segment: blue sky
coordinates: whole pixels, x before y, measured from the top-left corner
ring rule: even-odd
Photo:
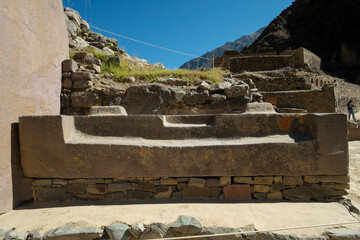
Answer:
[[[164,47],[199,56],[241,36],[250,34],[267,25],[283,10],[289,6],[295,0],[183,0],[179,1],[171,0],[63,0],[64,7],[68,6],[76,10],[91,25],[132,38]],[[194,57],[178,54],[144,45],[124,39],[97,30],[91,29],[108,37],[114,37],[119,41],[119,45],[130,55],[145,59],[152,63],[161,62],[168,68],[173,69],[177,68]]]

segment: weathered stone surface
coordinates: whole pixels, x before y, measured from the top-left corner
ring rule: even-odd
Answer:
[[[154,191],[155,183],[154,181],[142,181],[137,184],[139,184],[138,189],[138,190],[145,191],[153,192]]]
[[[105,197],[101,200],[108,201],[120,201],[125,199],[124,194],[123,192],[112,192],[114,193],[109,193],[103,196]]]
[[[126,195],[126,199],[129,200],[148,200],[153,198],[153,193],[149,192],[137,191],[127,191]]]
[[[144,85],[132,86],[127,89],[121,103],[126,109],[129,114],[159,114],[163,113],[165,109],[168,105],[171,99],[171,95],[170,91],[159,85],[152,84],[150,85]]]
[[[160,183],[162,185],[177,185],[177,179],[173,178],[161,178]]]
[[[189,183],[188,181],[189,186],[197,187],[201,188],[205,186],[206,182],[206,180],[201,178],[190,178]]]
[[[281,182],[275,182],[277,183],[273,183],[270,188],[270,192],[278,192],[285,189],[285,187],[283,183]]]
[[[220,179],[218,178],[208,178],[207,177],[205,186],[208,187],[216,187],[220,186]]]
[[[121,115],[127,115],[127,113],[124,107],[118,106],[93,106],[90,110],[90,115],[114,115],[112,114]]]
[[[65,78],[62,83],[62,87],[64,88],[71,89],[73,85],[73,81],[70,79],[69,78]]]
[[[315,175],[316,176],[304,176],[304,182],[307,183],[319,183],[320,181],[320,177]]]
[[[76,54],[75,52],[74,59],[90,59],[94,58],[94,54],[93,53],[85,52],[77,52]]]
[[[284,175],[283,180],[284,185],[288,185],[292,186],[297,185],[302,185],[303,183],[303,181],[302,176],[285,176]]]
[[[77,63],[73,60],[64,60],[62,63],[62,72],[74,72],[76,71],[78,67]]]
[[[52,185],[52,179],[34,179],[32,183],[32,186],[47,186]]]
[[[93,82],[91,81],[74,81],[73,84],[72,88],[77,89],[84,89],[91,88],[93,86]]]
[[[13,231],[9,231],[11,232],[4,233],[3,236],[0,232],[0,239],[7,240],[28,240],[28,233]]]
[[[224,196],[225,194],[225,199],[229,199],[246,200],[250,200],[251,198],[251,196],[250,185],[246,184],[239,184],[235,185],[232,185],[226,186],[223,188]]]
[[[115,223],[105,227],[105,230],[111,240],[130,240],[131,238],[131,234],[127,230],[131,228],[126,224],[120,223]]]
[[[282,199],[283,197],[281,192],[271,192],[267,194],[267,199],[278,200]]]
[[[360,239],[360,231],[355,230],[351,229],[341,228],[335,228],[327,231],[326,234],[327,235],[329,236],[331,240],[355,240]]]
[[[186,186],[181,190],[181,194],[182,198],[187,199],[199,199],[197,198],[204,199],[218,199],[220,194],[220,187],[205,187],[201,188],[201,187],[190,186]]]
[[[209,93],[206,89],[205,91],[201,91],[197,92],[193,91],[189,92],[184,96],[183,100],[186,104],[190,105],[203,104],[209,100]]]
[[[188,236],[195,235],[202,231],[203,230],[203,226],[200,222],[200,221],[193,217],[181,215],[176,220],[170,227],[169,230],[176,236]]]
[[[91,73],[87,72],[75,72],[71,74],[71,79],[74,81],[92,81],[93,79],[93,75]]]
[[[20,202],[31,199],[31,181],[22,177],[21,169],[14,145],[16,139],[15,126],[20,115],[52,115],[60,113],[61,73],[61,62],[69,57],[68,38],[61,1],[42,1],[0,0],[0,7],[0,71],[1,75],[0,82],[1,86],[0,93],[0,110],[1,114],[0,123],[0,198],[0,213],[8,211],[17,206]]]
[[[105,183],[105,179],[101,178],[90,178],[85,181],[90,184]]]
[[[210,90],[211,87],[210,86],[207,82],[203,81],[199,86],[200,89],[205,90]]]
[[[96,65],[101,66],[101,60],[96,58],[85,58],[83,59],[74,59],[77,63],[87,65],[95,64]]]
[[[136,82],[136,81],[135,77],[129,76],[130,77],[126,77],[122,80],[126,83],[128,83],[132,84]]]
[[[171,198],[173,191],[177,188],[173,186],[169,187],[168,186],[166,187],[155,187],[154,194],[154,198],[157,199],[167,199]]]
[[[134,236],[138,238],[139,238],[142,233],[145,229],[144,224],[140,222],[135,224],[134,224],[130,227],[129,232]]]
[[[131,190],[132,188],[131,183],[111,183],[113,184],[109,184],[108,187],[110,192],[123,191]]]
[[[273,183],[273,179],[275,178],[272,177],[254,177],[254,183],[257,184],[262,184],[271,185]]]
[[[98,94],[95,93],[90,91],[86,91],[82,92],[73,92],[69,95],[71,102],[71,104],[73,107],[90,108],[93,106],[99,105],[101,104],[101,100]]]
[[[333,196],[342,196],[347,194],[346,191],[342,190],[336,190],[329,188],[325,188],[318,186],[311,186],[303,185],[292,189],[287,189],[283,191],[283,196],[287,199],[318,199],[327,198]]]
[[[85,67],[88,69],[96,71],[94,72],[98,74],[101,73],[101,66],[94,64],[90,64]]]
[[[236,183],[241,183],[254,184],[254,180],[253,182],[252,177],[234,177],[234,180],[232,180]]]
[[[244,96],[248,96],[250,94],[249,90],[249,86],[247,84],[244,84],[240,85],[232,86],[223,90],[227,98],[232,98]]]
[[[157,81],[160,83],[168,85],[177,86],[187,86],[188,84],[188,80],[186,80],[175,78],[161,78]]]
[[[263,103],[254,102],[252,103],[247,103],[245,107],[245,112],[248,113],[275,113],[275,111],[273,105],[271,103],[267,103],[261,102]]]
[[[222,186],[226,186],[231,184],[231,177],[229,176],[222,176],[224,177],[220,177],[220,185]]]
[[[172,198],[175,199],[181,199],[182,197],[181,192],[177,191],[174,191],[172,195]]]
[[[106,194],[108,191],[106,184],[89,184],[87,188],[87,192],[91,194]]]
[[[282,176],[275,176],[274,178],[274,182],[277,183],[281,182],[282,184],[283,181]]]
[[[255,199],[257,199],[262,200],[267,199],[267,194],[265,193],[259,193],[255,192],[253,195]]]
[[[54,179],[52,180],[53,184],[59,185],[63,185],[63,186],[68,184],[68,180],[62,179]]]
[[[220,102],[226,100],[226,96],[222,94],[215,94],[211,95],[211,98],[212,102]]]
[[[38,190],[36,190],[36,201],[39,202],[47,202],[60,201],[60,202],[68,200],[73,198],[75,196],[74,195],[70,193],[66,193],[64,188],[42,188]]]
[[[87,184],[85,183],[73,183],[75,184],[70,184],[66,185],[65,190],[66,192],[77,193],[85,193],[87,190]]]
[[[320,182],[325,182],[342,183],[346,183],[350,182],[350,177],[348,176],[320,176]]]
[[[165,176],[169,177],[216,176],[263,176],[289,174],[333,175],[340,174],[346,175],[348,171],[347,142],[343,143],[340,139],[346,140],[346,124],[346,116],[334,114],[329,115],[263,114],[218,114],[215,119],[214,115],[196,116],[167,116],[147,115],[70,117],[66,116],[20,117],[20,134],[22,146],[22,164],[25,175],[40,178],[94,178],[135,177],[139,176],[148,177]],[[318,129],[311,134],[316,134],[316,140],[296,141],[304,136],[310,137],[308,132],[293,138],[286,134],[291,130],[300,134],[302,129],[314,129]],[[206,144],[193,140],[205,136],[220,137],[207,140]],[[267,136],[255,138],[248,137],[260,132]],[[324,131],[330,126],[334,126],[335,131]],[[342,154],[329,155],[334,149]],[[201,185],[204,186],[206,182],[204,178]],[[325,137],[331,133],[331,138]],[[35,151],[41,147],[41,151]],[[102,163],[106,158],[106,164]],[[101,168],[96,167],[100,164]]]
[[[155,238],[163,238],[163,237],[168,229],[168,226],[162,223],[153,223],[149,225],[148,225],[145,230],[141,235],[139,239],[140,240],[150,239]]]
[[[268,193],[270,191],[270,187],[267,185],[254,185],[254,192],[261,193]]]
[[[199,235],[221,234],[225,233],[229,233],[242,232],[242,229],[238,228],[239,229],[234,228],[222,227],[208,227],[204,229],[202,229],[204,230],[197,235]],[[200,239],[211,240],[245,240],[246,238],[239,234],[240,235],[230,235],[222,237],[210,237],[202,238]]]
[[[46,233],[42,239],[51,240],[72,240],[89,239],[93,239],[101,237],[103,233],[102,229],[98,227],[80,227],[73,225],[66,225],[53,230],[52,230]]]
[[[350,189],[350,184],[348,183],[339,183],[341,184],[336,184],[334,187],[334,189],[339,190]]]

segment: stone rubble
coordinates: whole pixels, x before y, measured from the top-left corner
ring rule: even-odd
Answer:
[[[140,222],[133,225],[129,225],[121,222],[115,222],[106,226],[101,227],[95,226],[87,226],[72,224],[67,224],[42,234],[36,231],[30,232],[18,232],[14,229],[7,230],[5,229],[0,229],[0,240],[8,240],[12,239],[17,240],[83,240],[143,240],[157,238],[182,237],[232,233],[240,233],[219,237],[208,237],[200,239],[215,240],[221,239],[228,240],[354,240],[360,238],[360,231],[355,230],[342,227],[330,228],[321,236],[303,236],[279,234],[271,232],[245,233],[248,231],[256,231],[255,225],[249,225],[238,228],[233,228],[217,226],[205,227],[195,217],[181,215],[173,223],[167,224],[157,222],[146,225]]]

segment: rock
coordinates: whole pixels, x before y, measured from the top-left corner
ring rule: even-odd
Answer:
[[[254,102],[252,103],[247,103],[245,106],[245,112],[250,113],[276,113],[272,104],[271,103],[261,102]]]
[[[58,185],[63,185],[63,186],[68,184],[68,181],[64,179],[53,179],[53,181],[52,181],[55,186],[55,184]]]
[[[104,194],[108,193],[108,190],[106,184],[89,184],[87,188],[87,192],[93,194]]]
[[[154,196],[155,199],[167,199],[171,198],[173,191],[177,188],[174,186],[170,186],[172,187],[165,186],[167,187],[155,187]]]
[[[77,89],[84,89],[91,88],[93,86],[93,82],[91,81],[74,81],[72,88]]]
[[[96,71],[95,72],[95,73],[99,74],[97,73],[101,73],[101,67],[98,65],[94,64],[90,64],[85,67],[88,69]]]
[[[270,188],[270,192],[278,192],[285,189],[285,187],[283,183],[281,182],[275,182],[277,183],[273,183]]]
[[[153,67],[160,69],[166,69],[166,67],[161,63],[156,63],[152,65],[154,66]]]
[[[62,83],[62,87],[64,88],[71,89],[73,84],[72,80],[68,78],[65,78]]]
[[[226,186],[231,184],[231,177],[229,176],[222,176],[224,177],[220,177],[220,185],[222,186]]]
[[[129,230],[130,233],[137,238],[139,238],[141,234],[142,234],[145,229],[144,224],[140,222],[138,223],[137,223],[131,226]]]
[[[64,188],[43,188],[36,190],[36,194],[35,192],[37,202],[49,202],[58,201],[62,202],[73,198],[75,196],[74,195],[70,193],[66,193]]]
[[[175,178],[161,178],[160,183],[162,185],[177,185],[177,179]]]
[[[87,108],[91,108],[92,106],[101,105],[101,100],[98,94],[95,93],[90,91],[86,91],[84,92],[74,92],[70,93],[69,98],[70,96],[72,106],[75,107]]]
[[[65,225],[65,226],[57,228],[57,229],[49,231],[44,235],[43,239],[50,240],[71,240],[90,239],[94,239],[99,238],[103,235],[103,230],[99,227],[83,227],[71,225]]]
[[[238,85],[234,86],[224,89],[224,92],[227,98],[231,98],[240,97],[248,96],[249,94],[249,86],[246,84],[240,84],[242,85]]]
[[[236,183],[241,183],[254,184],[254,180],[253,182],[252,177],[234,177],[234,180],[232,180]]]
[[[93,75],[91,73],[87,72],[74,72],[73,74],[72,72],[71,79],[74,81],[92,81],[93,79]]]
[[[220,234],[229,233],[242,232],[242,229],[233,228],[223,227],[211,227],[207,228],[203,229],[204,230],[197,235],[203,235]],[[243,235],[239,234],[237,235],[230,235],[222,237],[212,237],[200,238],[198,239],[211,240],[245,240],[247,239],[241,236]]]
[[[294,186],[295,185],[302,185],[303,183],[303,181],[302,176],[285,176],[284,175],[283,180],[284,185]]]
[[[267,194],[266,193],[262,193],[254,192],[253,194],[255,199],[257,199],[262,200],[267,199]]]
[[[178,191],[174,191],[172,195],[172,199],[181,199],[182,198],[181,194],[182,193]]]
[[[275,183],[282,182],[283,182],[282,176],[276,176],[275,175],[274,180]]]
[[[111,192],[124,191],[131,190],[132,188],[131,183],[112,183],[108,185],[109,191]]]
[[[304,176],[304,182],[309,183],[319,183],[320,181],[320,177],[316,175],[314,176]]]
[[[103,49],[102,47],[102,52],[104,55],[111,56],[115,54],[113,50],[112,50],[108,47],[104,47]]]
[[[165,224],[161,223],[153,223],[149,225],[148,225],[145,230],[141,235],[139,239],[140,240],[150,239],[157,238],[163,238],[163,237],[168,229],[168,228]]]
[[[199,86],[199,88],[203,90],[207,90],[211,89],[210,85],[206,82],[204,80]]]
[[[250,185],[246,184],[238,184],[236,185],[230,185],[223,188],[224,196],[225,194],[225,199],[229,199],[246,200],[250,200],[251,198],[251,196]]]
[[[138,185],[138,190],[145,191],[154,192],[155,182],[153,181],[142,181],[138,182],[139,186]]]
[[[69,39],[69,46],[71,49],[78,50],[82,50],[88,48],[90,46],[83,38],[79,37],[76,36],[74,39]]]
[[[329,229],[325,234],[329,236],[331,240],[353,240],[360,239],[360,231],[358,230],[349,229],[345,228],[335,228],[333,229]]]
[[[93,106],[90,110],[90,115],[127,115],[127,113],[124,107],[118,106]]]
[[[207,177],[205,186],[208,187],[216,187],[220,186],[220,179],[218,178],[208,178]]]
[[[68,36],[69,40],[74,39],[79,35],[81,30],[80,29],[78,25],[74,22],[70,20],[66,15],[65,17],[65,21],[67,29]]]
[[[3,238],[0,238],[0,239],[9,240],[27,240],[28,238],[28,233],[18,232],[12,231],[5,234],[4,233],[5,237]],[[1,237],[1,234],[0,236]]]
[[[211,98],[212,102],[220,102],[226,100],[226,96],[222,94],[215,94],[211,95]]]
[[[183,99],[185,95],[185,92],[179,90],[179,91],[174,92],[173,96],[174,94],[174,98],[177,102],[178,101],[184,100]]]
[[[36,187],[37,186],[48,186],[52,185],[52,179],[36,179],[32,181],[32,186]]]
[[[113,192],[115,193],[110,193],[105,195],[103,199],[105,201],[120,201],[125,199],[123,192]]]
[[[203,104],[207,101],[209,100],[209,92],[205,90],[206,91],[196,92],[192,91],[187,93],[186,94],[183,99],[184,102],[189,105]]]
[[[325,182],[342,183],[346,183],[350,182],[350,177],[348,176],[320,176],[320,182]]]
[[[175,78],[160,78],[158,81],[158,83],[161,83],[166,85],[179,86],[187,86],[189,82],[190,81],[186,80]]]
[[[188,186],[184,186],[181,191],[181,195],[183,199],[203,199],[201,198],[208,199],[219,199],[220,192],[221,188],[219,187],[206,187],[200,188],[202,187]]]
[[[233,85],[232,84],[226,81],[218,83],[217,84],[211,87],[209,91],[213,93],[216,92],[220,92],[227,88],[229,88]]]
[[[119,65],[121,64],[121,60],[120,56],[112,56],[114,57],[109,57],[106,61],[107,64]]]
[[[271,185],[273,183],[273,179],[275,178],[272,177],[254,177],[254,183],[257,184],[262,184]]]
[[[229,102],[232,110],[239,110],[243,112],[244,112],[246,108],[246,104],[250,102],[251,102],[251,98],[247,97],[238,97],[236,98],[231,98]]]
[[[87,184],[85,183],[76,183],[72,184],[69,184],[65,186],[65,190],[66,192],[75,193],[85,193],[87,190]]]
[[[176,220],[170,227],[169,229],[174,235],[178,237],[183,236],[188,236],[195,235],[203,230],[203,225],[196,218],[188,216],[180,215]]]
[[[287,199],[291,200],[302,199],[319,199],[326,198],[332,196],[342,196],[347,194],[346,191],[340,190],[336,190],[329,188],[323,188],[319,186],[314,186],[302,185],[292,189],[287,189],[283,191],[283,196]]]
[[[126,199],[129,200],[148,200],[153,198],[153,193],[151,192],[135,191],[127,191],[126,195]]]
[[[101,66],[101,60],[96,58],[85,58],[81,59],[74,59],[76,62],[82,64],[86,65],[97,64],[95,65]]]
[[[206,180],[201,178],[190,178],[189,182],[188,183],[189,186],[199,187],[201,188],[205,186],[206,182]]]
[[[32,232],[29,232],[26,240],[38,240],[42,239],[41,234],[39,232],[35,231],[30,231]],[[0,234],[0,238],[1,240],[1,236]]]
[[[121,102],[121,103],[126,109],[129,114],[163,114],[171,99],[171,92],[162,86],[157,85],[153,84],[148,84],[150,85],[145,85],[131,86],[126,90],[125,95]]]
[[[230,78],[224,78],[223,81],[226,82],[230,83],[231,84],[235,84],[235,83],[234,79]]]
[[[73,60],[64,60],[62,63],[62,72],[75,72],[78,68],[78,67],[77,63]]]
[[[64,14],[68,17],[68,19],[74,22],[80,27],[82,20],[79,13],[76,11],[70,8],[66,7],[64,10]]]
[[[75,52],[74,59],[92,59],[94,58],[94,54],[93,53],[85,52],[77,52],[76,54]]]
[[[136,82],[136,81],[135,77],[130,76],[125,78],[124,77],[123,82],[132,84]]]
[[[282,193],[280,192],[271,192],[267,194],[267,199],[279,200],[283,198]]]
[[[254,192],[259,193],[268,193],[270,191],[270,187],[267,185],[254,185]]]
[[[82,32],[89,32],[90,28],[89,30],[89,25],[85,20],[81,19],[81,25],[80,25]]]
[[[131,228],[126,224],[120,223],[115,223],[105,227],[105,230],[111,240],[131,240],[131,234],[127,230]]]

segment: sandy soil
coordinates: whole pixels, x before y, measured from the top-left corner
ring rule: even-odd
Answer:
[[[28,205],[4,214],[0,216],[0,228],[10,229],[14,227],[18,231],[27,231],[36,230],[42,233],[69,223],[74,223],[78,225],[105,226],[117,221],[133,224],[137,222],[142,222],[146,224],[156,222],[171,223],[180,215],[186,215],[193,216],[201,221],[204,226],[242,227],[253,223],[255,228],[259,230],[300,226],[357,221],[355,217],[350,214],[345,207],[338,203],[298,202],[279,202],[273,203],[253,202],[251,203],[142,203],[111,205],[76,205],[61,207],[53,205]],[[349,142],[351,187],[348,198],[350,198],[355,206],[360,207],[360,141]],[[327,227],[285,231],[278,233],[304,235],[321,235]],[[360,223],[346,226],[360,231]]]

